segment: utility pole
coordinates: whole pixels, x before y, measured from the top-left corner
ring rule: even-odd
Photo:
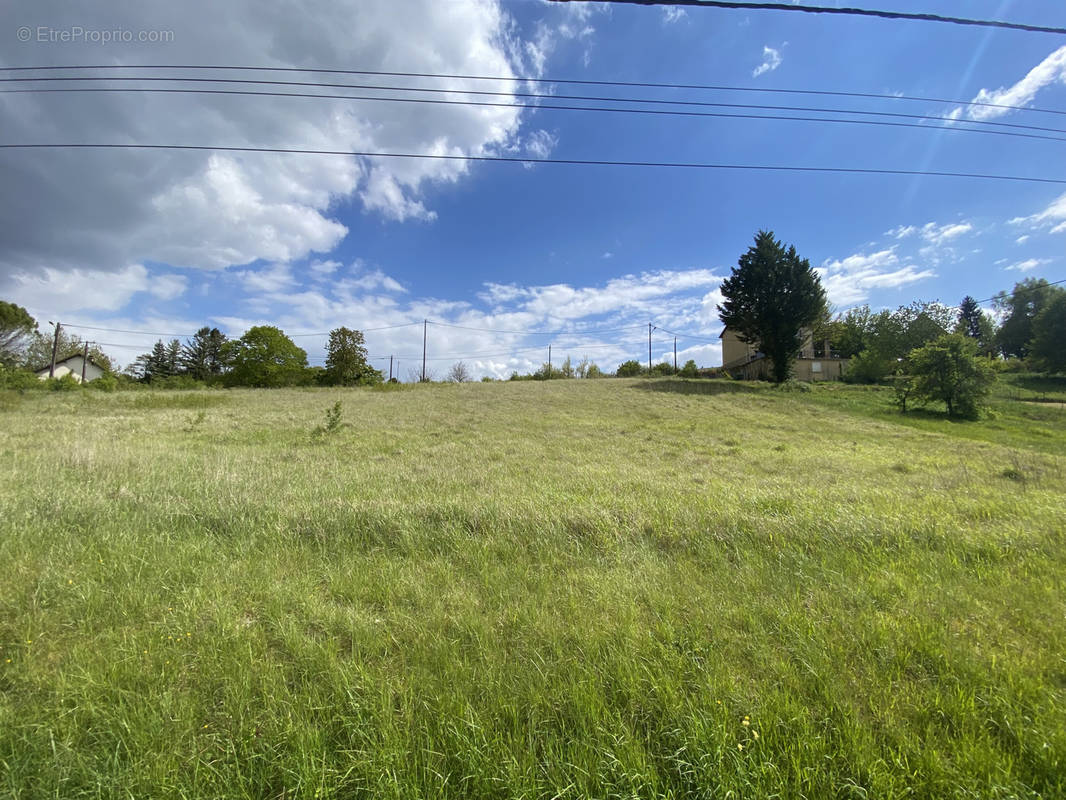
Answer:
[[[677,338],[675,335],[674,340],[674,371],[675,375],[678,371],[677,364]]]
[[[389,382],[391,383],[393,376],[393,357],[394,356],[390,355],[390,361]]]
[[[421,382],[426,382],[426,333],[428,324],[428,320],[424,320],[424,330],[423,353],[422,363]]]
[[[52,351],[52,355],[49,374],[49,378],[54,378],[55,367],[60,333],[61,323],[57,322],[54,323],[55,329],[54,339]]]
[[[83,358],[81,378],[81,383],[84,384],[86,379],[86,368],[88,359],[89,349],[89,344],[87,341],[84,343],[83,354]]]
[[[651,375],[652,367],[652,330],[653,328],[652,323],[648,322],[648,364],[649,376]]]
[[[552,346],[549,343],[548,350],[548,364],[547,379],[551,379],[551,360],[552,362],[551,354],[551,350]]]

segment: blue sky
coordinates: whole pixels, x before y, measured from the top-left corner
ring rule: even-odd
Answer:
[[[890,307],[920,299],[957,303],[965,293],[983,299],[1025,277],[1066,277],[1066,186],[949,178],[384,160],[297,155],[49,150],[2,152],[0,297],[24,304],[41,321],[59,319],[127,363],[162,334],[186,334],[207,323],[238,336],[251,324],[274,323],[293,335],[321,332],[341,324],[366,330],[373,357],[400,356],[399,375],[408,376],[421,349],[422,326],[396,327],[430,318],[430,369],[441,375],[460,358],[479,376],[531,370],[544,360],[549,341],[556,358],[588,356],[609,370],[628,357],[647,358],[647,322],[679,334],[679,358],[718,365],[717,287],[760,228],[771,229],[820,270],[835,308]],[[266,5],[237,1],[220,10],[206,0],[180,5],[118,3],[101,12],[48,2],[0,10],[0,26],[11,34],[2,66],[179,63],[315,67],[490,75],[510,80],[472,82],[389,79],[388,84],[448,87],[897,112],[1066,129],[1064,115],[904,100],[523,83],[519,77],[705,84],[919,96],[1066,110],[1066,37],[961,26],[793,13],[473,0]],[[699,118],[234,96],[22,93],[0,96],[3,142],[141,142],[575,158],[933,170],[1064,178],[1065,142],[941,130],[787,121]],[[926,1],[922,11],[1066,26],[1066,11],[1054,3]],[[167,43],[54,42],[37,35],[42,30],[169,31]],[[313,363],[321,363],[324,336],[299,336]],[[655,331],[655,359],[672,350],[672,334]],[[899,0],[882,0],[876,7],[915,10]],[[25,44],[10,33],[23,26],[35,33]],[[331,82],[367,83],[351,76],[329,76]],[[499,331],[558,331],[533,336]]]

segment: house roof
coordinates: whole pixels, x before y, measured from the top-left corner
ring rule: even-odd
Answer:
[[[76,358],[83,358],[83,353],[75,353],[62,359],[57,359],[55,363],[57,367]],[[95,361],[90,354],[87,360],[89,364],[90,364],[105,372],[107,371],[104,367]],[[51,369],[51,364],[50,362],[41,367],[34,368],[34,372],[39,372]]]

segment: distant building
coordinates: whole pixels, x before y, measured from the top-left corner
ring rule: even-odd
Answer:
[[[831,350],[829,341],[814,342],[811,329],[802,329],[803,344],[793,370],[793,378],[803,381],[839,380],[848,360]],[[727,327],[721,333],[723,361],[723,369],[729,372],[733,377],[748,380],[768,379],[771,375],[771,365],[769,359],[753,344],[743,342],[736,333]]]
[[[55,365],[54,378],[60,378],[69,373],[78,383],[82,382],[83,366],[83,354],[76,354],[61,360],[57,360]],[[89,382],[103,376],[107,372],[90,357],[84,363],[85,382]],[[49,378],[50,365],[36,370],[37,377],[43,381]]]

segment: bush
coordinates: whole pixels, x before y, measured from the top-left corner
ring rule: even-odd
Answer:
[[[45,383],[48,389],[54,391],[72,391],[81,388],[81,384],[74,377],[72,374],[68,373],[59,378],[49,378]]]
[[[643,369],[640,363],[635,360],[628,360],[620,365],[616,371],[616,375],[621,378],[638,376],[643,373]]]
[[[39,379],[35,373],[31,371],[23,369],[13,369],[0,366],[0,388],[5,389],[12,389],[21,391],[41,389],[45,388],[45,383]]]
[[[978,416],[983,401],[996,377],[995,371],[986,360],[977,356],[977,342],[961,334],[948,334],[911,352],[909,360],[913,386],[909,394],[918,402],[944,402],[949,415],[973,419]]]
[[[109,393],[114,392],[119,386],[119,381],[112,373],[106,373],[100,377],[87,383],[87,386],[92,389]]]
[[[690,359],[683,365],[678,374],[682,377],[689,378],[694,378],[698,377],[698,368],[694,360]]]
[[[848,383],[870,384],[882,382],[898,368],[898,362],[894,359],[867,349],[852,357],[842,375],[842,380]]]

